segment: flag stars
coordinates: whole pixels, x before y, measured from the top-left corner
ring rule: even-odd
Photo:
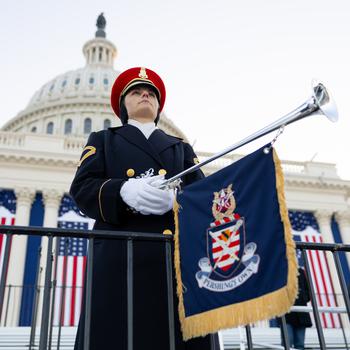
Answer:
[[[87,240],[82,238],[60,238],[59,247],[59,255],[62,256],[66,255],[69,256],[87,256]],[[83,229],[88,230],[88,223],[84,222],[79,222],[59,221],[59,227],[65,229]]]

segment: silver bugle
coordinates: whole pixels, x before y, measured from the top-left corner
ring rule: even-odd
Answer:
[[[333,99],[325,87],[322,83],[313,82],[312,87],[313,91],[312,95],[308,100],[291,112],[265,127],[214,155],[204,161],[197,164],[164,181],[158,188],[166,188],[172,183],[184,176],[197,170],[203,166],[221,157],[226,154],[239,148],[273,131],[292,123],[314,114],[325,115],[330,121],[335,122],[338,120],[338,114],[336,105]]]

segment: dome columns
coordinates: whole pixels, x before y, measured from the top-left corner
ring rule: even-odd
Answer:
[[[86,65],[102,65],[106,66],[113,67],[114,61],[117,54],[117,50],[115,46],[109,41],[105,39],[101,38],[96,38],[89,41],[84,45],[83,50],[84,55],[86,59]]]

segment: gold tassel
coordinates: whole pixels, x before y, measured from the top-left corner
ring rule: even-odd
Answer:
[[[287,292],[292,306],[294,303],[297,296],[298,290],[298,282],[297,278],[298,272],[298,265],[296,255],[295,243],[293,239],[292,234],[291,225],[289,220],[288,211],[286,204],[284,188],[284,178],[281,163],[274,148],[273,150],[273,158],[275,166],[276,180],[276,186],[278,197],[280,211],[280,215],[283,223],[284,229],[284,234],[286,246],[286,252],[288,263],[288,269]]]
[[[185,312],[183,300],[183,287],[181,274],[180,259],[179,227],[178,214],[180,209],[180,205],[175,198],[173,208],[174,214],[175,226],[174,249],[174,256],[175,272],[177,284],[177,292],[179,303],[178,308],[180,323],[183,334],[185,333],[184,327],[185,321]]]
[[[179,300],[178,310],[184,340],[216,332],[221,329],[236,327],[282,315],[289,311],[294,302],[297,295],[297,262],[295,252],[295,244],[292,237],[291,228],[288,216],[288,212],[285,201],[284,188],[284,179],[281,165],[275,150],[273,150],[273,158],[275,166],[276,180],[276,186],[280,210],[280,214],[284,228],[284,235],[286,246],[286,254],[288,262],[288,270],[287,285],[278,290],[257,298],[236,304],[226,306],[205,312],[192,316],[186,317],[184,305],[180,263],[179,236],[179,228],[178,213],[180,209],[179,204],[175,201],[174,209],[175,227],[175,267],[177,283],[177,292]]]

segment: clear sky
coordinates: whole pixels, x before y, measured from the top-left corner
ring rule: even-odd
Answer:
[[[301,161],[315,160],[335,163],[341,178],[350,179],[349,147],[350,143],[350,71],[350,2],[346,0],[264,0],[226,0],[208,1],[204,0],[92,1],[54,1],[15,1],[3,1],[1,5],[0,58],[1,95],[0,126],[24,109],[35,91],[57,75],[83,66],[85,62],[82,52],[82,45],[94,36],[96,19],[100,12],[104,12],[107,22],[107,38],[117,46],[118,54],[114,68],[121,71],[132,66],[145,66],[156,70],[163,78],[167,87],[166,113],[183,131],[197,150],[216,152],[240,140],[294,109],[311,95],[311,80],[316,77],[328,87],[337,103],[340,116],[339,123],[332,124],[324,117],[314,116],[290,125],[279,139],[276,146],[280,158]],[[240,150],[239,153],[245,153],[259,147],[274,136],[270,136]]]

